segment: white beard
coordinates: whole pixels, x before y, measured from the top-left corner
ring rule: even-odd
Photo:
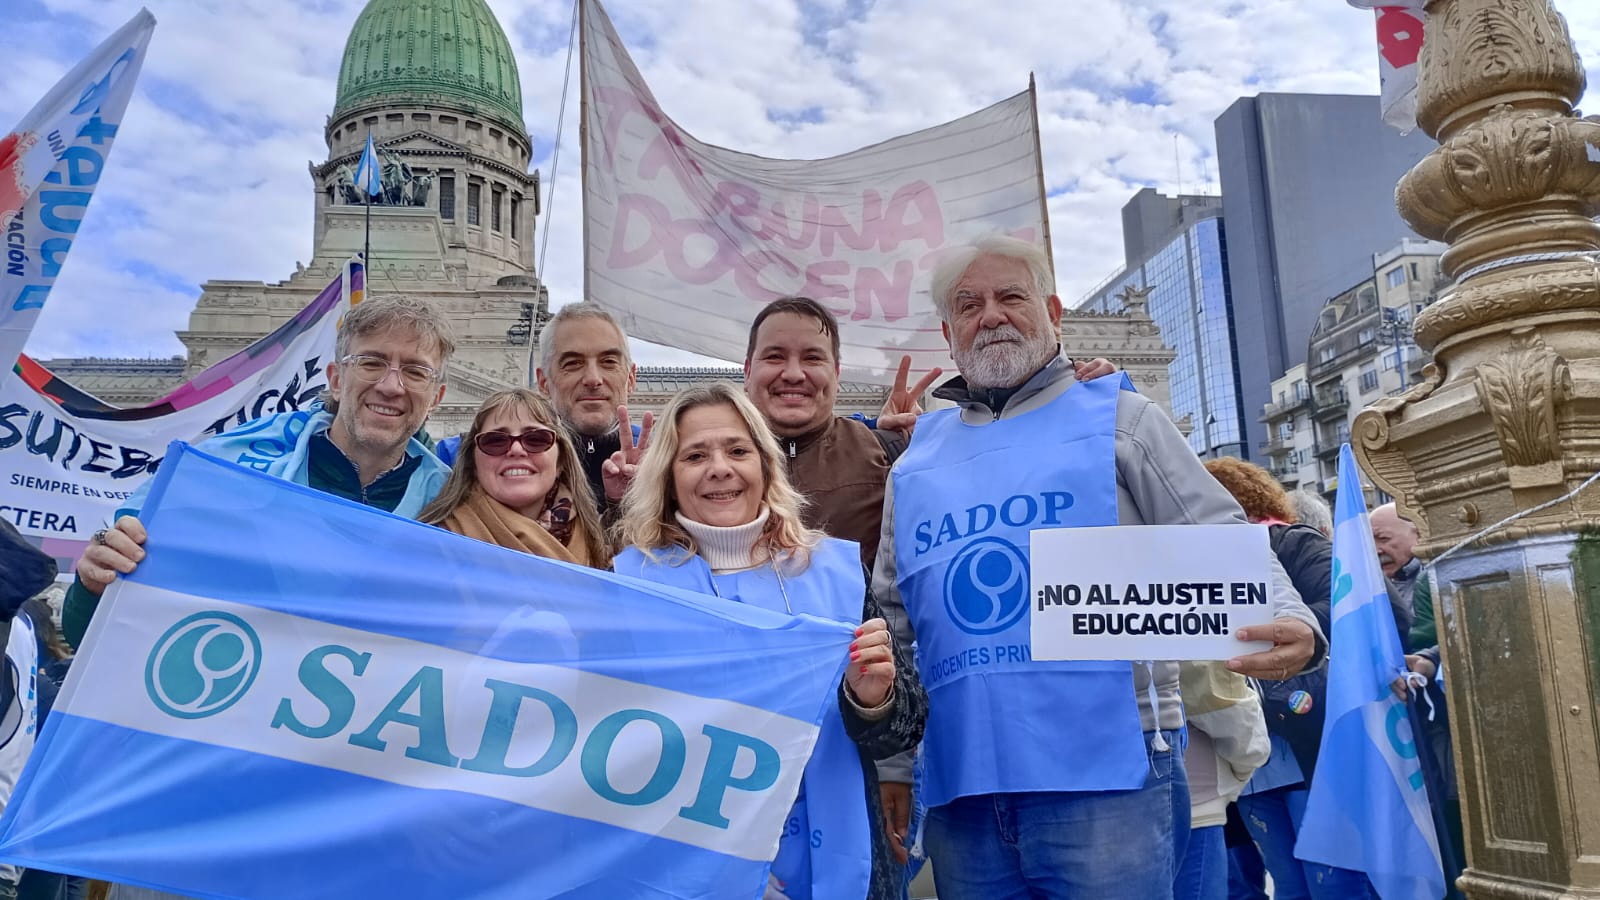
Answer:
[[[969,386],[988,388],[1008,388],[1017,386],[1048,361],[1055,351],[1055,341],[1047,334],[1034,338],[1025,337],[1015,326],[1004,325],[997,328],[978,332],[967,350],[953,350],[952,357]]]

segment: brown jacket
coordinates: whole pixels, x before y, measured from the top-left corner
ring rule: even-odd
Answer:
[[[820,431],[792,438],[779,437],[780,446],[788,461],[788,473],[795,488],[805,494],[810,502],[803,517],[806,524],[836,538],[860,543],[863,563],[870,569],[877,554],[880,535],[884,490],[891,462],[877,434],[858,420],[835,416]],[[896,454],[904,450],[906,440],[896,432],[884,432]]]

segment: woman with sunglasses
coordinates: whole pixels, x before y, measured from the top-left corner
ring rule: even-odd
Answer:
[[[609,551],[590,489],[578,461],[579,457],[548,399],[530,390],[518,387],[487,397],[461,441],[462,450],[449,477],[435,500],[422,510],[418,520],[469,537],[539,556],[599,568],[607,566]]]
[[[789,485],[778,442],[749,398],[728,383],[715,383],[685,390],[669,404],[623,500],[620,532],[627,547],[615,560],[616,572],[793,615],[808,614],[858,625],[836,701],[830,705],[771,868],[767,900],[885,900],[902,895],[900,870],[887,840],[874,762],[917,746],[926,716],[926,697],[914,670],[891,640],[877,603],[868,589],[857,544],[828,537],[802,524],[803,497]]]

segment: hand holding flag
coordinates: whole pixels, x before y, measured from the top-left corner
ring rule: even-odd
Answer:
[[[737,604],[499,548],[343,500],[178,445],[168,451],[142,512],[148,557],[107,591],[42,738],[0,820],[0,861],[198,896],[222,898],[297,897],[693,897],[702,900],[749,900],[760,895],[827,709],[835,703],[853,631],[844,624]]]
[[[1433,816],[1406,704],[1391,693],[1390,682],[1407,671],[1368,519],[1359,472],[1348,444],[1341,449],[1335,510],[1332,616],[1325,722],[1318,765],[1299,832],[1295,855],[1303,860],[1365,872],[1383,900],[1434,900],[1445,895],[1445,881]]]

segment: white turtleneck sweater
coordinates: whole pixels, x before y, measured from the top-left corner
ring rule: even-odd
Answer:
[[[753,560],[755,545],[768,521],[769,511],[764,504],[755,519],[743,525],[733,526],[713,526],[690,519],[680,512],[674,513],[678,522],[696,542],[700,556],[706,560],[715,575],[750,569],[765,563]]]

